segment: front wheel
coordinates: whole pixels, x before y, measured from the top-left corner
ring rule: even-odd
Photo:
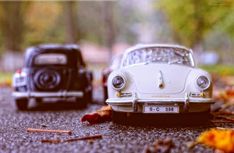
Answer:
[[[18,110],[27,110],[28,106],[28,99],[26,98],[22,98],[24,99],[17,99],[15,100],[16,106]]]

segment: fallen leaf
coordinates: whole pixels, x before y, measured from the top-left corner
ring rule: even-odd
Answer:
[[[11,87],[12,83],[11,80],[7,80],[3,82],[0,82],[0,88]]]
[[[218,128],[220,129],[212,129],[208,131],[203,132],[197,139],[196,141],[199,143],[203,144],[209,147],[223,151],[226,153],[233,153],[234,151],[234,130],[232,129],[222,129]]]
[[[186,143],[186,147],[187,145],[188,149],[191,149],[195,147],[195,145],[199,144],[198,143],[193,141],[190,141]]]
[[[171,149],[175,146],[172,140],[173,139],[167,138],[163,140],[156,140],[153,145],[149,146],[148,145],[145,151],[145,153],[169,153]]]
[[[81,119],[82,122],[85,122],[86,121],[90,123],[90,124],[94,124],[101,123],[106,121],[110,121],[112,116],[112,110],[111,106],[103,106],[102,108],[94,112],[87,114],[84,115]]]
[[[220,90],[215,90],[213,94],[213,97],[215,101],[221,101],[226,103],[230,103],[226,105],[234,105],[234,86],[230,86],[230,85],[228,86],[223,90],[224,89]]]

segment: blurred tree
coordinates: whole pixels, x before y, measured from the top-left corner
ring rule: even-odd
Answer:
[[[67,1],[62,3],[63,5],[64,14],[65,19],[66,33],[66,41],[70,43],[76,43],[78,40],[78,27],[77,22],[78,20],[77,15],[77,11],[76,2],[72,1]]]
[[[226,32],[226,35],[227,33],[230,37],[234,38],[234,27],[233,29],[234,25],[234,2],[233,0],[231,4],[228,3],[226,4],[228,7],[229,8],[227,14],[223,20],[221,21],[223,22],[219,22],[219,24],[216,24],[218,25],[214,27],[217,29],[214,29],[222,32]]]
[[[11,51],[17,51],[21,50],[21,46],[23,41],[25,29],[25,15],[28,8],[29,2],[6,1],[5,1],[1,1],[3,2],[0,2],[0,28],[2,39],[4,46],[5,49]]]
[[[24,45],[26,46],[33,45],[37,45],[43,43],[61,43],[65,41],[64,35],[65,35],[63,15],[63,11],[62,6],[63,2],[43,2],[37,1],[35,2],[31,2],[29,9],[27,10],[26,19],[26,24],[27,28]]]
[[[103,3],[103,11],[104,21],[103,19],[104,23],[104,28],[106,29],[105,34],[105,45],[107,46],[109,53],[109,63],[111,62],[112,56],[113,45],[115,44],[116,38],[114,23],[115,19],[114,21],[113,9],[114,5],[113,2],[108,2],[108,1]]]
[[[97,2],[79,2],[78,9],[78,24],[80,35],[81,40],[90,41],[106,46],[109,52],[109,59],[113,58],[112,57],[112,54],[113,46],[116,42],[116,33],[117,27],[116,23],[117,19],[116,20],[116,15],[120,15],[116,11],[116,2],[110,1],[105,1],[103,2],[99,1]]]
[[[220,25],[224,26],[224,20],[225,22],[229,16],[230,19],[230,11],[233,11],[234,1],[230,0],[219,0],[215,1],[211,0],[189,0],[179,1],[165,0],[161,0],[158,5],[161,10],[165,15],[168,21],[173,32],[174,39],[178,42],[186,45],[193,48],[200,48],[203,41],[206,35],[211,31],[212,31],[215,26]],[[231,21],[227,22],[233,26],[234,24],[233,16]],[[228,28],[224,29],[227,30]]]
[[[78,5],[78,24],[80,35],[82,40],[91,41],[103,45],[111,44],[111,42],[107,42],[109,35],[113,35],[115,37],[113,42],[120,41],[128,43],[136,43],[137,37],[133,28],[133,24],[139,21],[139,14],[136,8],[132,5],[131,1],[103,1],[105,2],[99,1],[92,2],[90,1],[80,1]]]

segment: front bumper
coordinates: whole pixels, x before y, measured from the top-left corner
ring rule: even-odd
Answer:
[[[65,97],[83,97],[83,95],[84,95],[82,91],[67,91],[69,92],[63,91],[64,92],[59,91],[61,92],[14,92],[13,91],[12,96],[17,99],[22,98],[54,98],[59,97],[57,98],[62,97],[60,98]]]
[[[187,98],[167,99],[138,99],[134,98],[136,99],[107,99],[106,102],[107,104],[111,105],[113,110],[115,111],[122,112],[144,113],[144,107],[147,106],[178,106],[179,108],[179,113],[200,112],[206,112],[210,110],[210,106],[213,102],[214,103],[211,98],[207,98],[191,99]]]

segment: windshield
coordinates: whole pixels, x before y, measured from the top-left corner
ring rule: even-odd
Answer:
[[[177,64],[191,66],[193,66],[191,53],[188,51],[184,49],[171,47],[152,47],[148,48],[143,48],[139,49],[129,52],[127,56],[124,61],[123,66],[127,66],[135,64],[144,63],[148,64],[149,63],[158,63]]]

